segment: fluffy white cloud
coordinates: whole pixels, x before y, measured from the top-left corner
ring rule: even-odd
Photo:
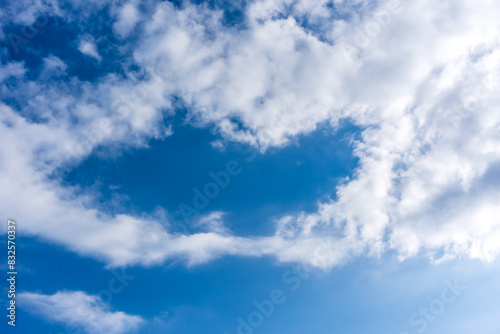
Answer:
[[[18,294],[18,301],[21,307],[30,311],[49,320],[63,324],[71,331],[82,329],[86,333],[106,333],[113,334],[128,333],[138,328],[143,322],[142,317],[130,315],[119,311],[111,311],[109,306],[102,301],[99,296],[89,295],[80,291],[60,291],[52,295],[46,295],[26,292]]]
[[[123,38],[127,37],[136,26],[140,19],[140,13],[137,9],[137,5],[132,1],[128,1],[123,7],[119,9],[118,15],[118,20],[113,24],[113,29],[119,36]]]
[[[296,261],[327,268],[364,253],[376,255],[393,248],[404,258],[422,252],[437,261],[458,256],[490,260],[500,252],[499,211],[500,120],[498,95],[500,6],[494,2],[452,1],[343,1],[328,9],[325,2],[264,0],[247,5],[243,28],[222,25],[222,11],[188,4],[179,10],[169,3],[156,4],[137,32],[142,37],[129,45],[135,63],[147,74],[145,79],[129,70],[124,78],[109,74],[94,84],[73,80],[68,83],[24,80],[24,67],[19,63],[7,63],[4,77],[18,77],[16,89],[2,83],[2,95],[20,101],[21,114],[1,105],[0,211],[13,213],[30,233],[58,242],[79,253],[105,259],[110,265],[151,264],[184,256],[192,265],[226,254],[254,256],[272,255],[280,261]],[[76,163],[97,147],[143,146],[149,137],[163,138],[172,132],[159,124],[173,94],[182,98],[190,108],[189,121],[217,129],[225,140],[243,142],[261,149],[286,145],[294,136],[311,132],[323,121],[335,126],[344,117],[363,129],[361,139],[353,144],[360,164],[355,174],[336,189],[335,199],[319,205],[318,212],[287,216],[278,221],[275,235],[251,238],[234,236],[222,226],[222,214],[214,214],[199,222],[208,232],[186,235],[171,233],[164,219],[107,214],[96,209],[91,195],[81,196],[46,177],[55,168]],[[122,20],[146,15],[130,4],[114,9],[118,14],[114,30],[124,38],[130,31]],[[85,48],[87,54],[100,57],[96,50]],[[43,121],[28,121],[30,114]]]
[[[80,52],[86,55],[94,58],[100,62],[102,58],[99,54],[94,38],[90,35],[86,35],[82,36],[79,42],[78,49]]]
[[[498,28],[490,11],[499,10],[491,4],[483,7],[471,2],[463,1],[435,14],[435,19],[430,21],[423,13],[433,13],[432,4],[423,2],[409,4],[387,29],[406,32],[397,36],[394,32],[388,40],[383,31],[363,49],[364,56],[358,60],[370,76],[381,68],[387,70],[374,78],[364,77],[360,83],[373,83],[367,92],[360,92],[356,101],[368,101],[362,115],[355,110],[352,117],[362,124],[369,124],[361,142],[356,145],[360,165],[355,179],[340,187],[337,192],[338,200],[322,205],[319,213],[298,218],[307,233],[313,225],[320,229],[335,224],[344,224],[346,235],[375,251],[395,248],[403,258],[422,251],[436,261],[461,256],[490,260],[500,252],[498,185],[500,151],[498,131],[500,127],[498,91],[500,84],[498,77],[499,69]]]
[[[0,82],[2,82],[7,79],[11,77],[15,77],[22,76],[25,74],[25,69],[22,63],[12,62],[1,66],[0,78]]]

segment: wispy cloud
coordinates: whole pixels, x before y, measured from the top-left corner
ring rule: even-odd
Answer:
[[[80,291],[60,291],[52,295],[46,295],[26,292],[18,294],[18,300],[21,307],[48,320],[60,323],[64,325],[71,331],[82,330],[86,333],[101,333],[114,334],[129,333],[138,328],[144,322],[141,317],[127,314],[123,312],[110,310],[109,305],[105,304],[98,296],[90,295]]]

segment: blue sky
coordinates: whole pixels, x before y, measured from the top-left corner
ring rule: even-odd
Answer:
[[[258,333],[395,333],[498,333],[498,284],[500,241],[500,157],[499,76],[500,6],[492,2],[451,1],[351,0],[163,1],[79,1],[34,0],[5,2],[0,14],[0,211],[3,221],[13,217],[17,223],[16,327],[2,323],[8,333]],[[2,284],[0,304],[8,306],[8,286]],[[2,224],[0,244],[7,246],[7,224]],[[7,274],[6,260],[0,267]]]

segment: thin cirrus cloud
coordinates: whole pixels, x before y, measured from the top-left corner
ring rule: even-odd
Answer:
[[[104,333],[115,334],[128,333],[140,327],[144,321],[141,317],[127,314],[123,312],[110,310],[110,306],[103,302],[99,296],[89,295],[80,291],[60,291],[52,295],[24,292],[18,295],[18,299],[22,304],[24,308],[33,313],[55,322],[66,324],[67,331],[75,331],[87,333]]]
[[[169,259],[184,258],[191,264],[206,262],[223,255],[274,256],[279,262],[300,262],[327,269],[363,254],[376,255],[394,249],[402,259],[422,253],[437,261],[461,256],[491,261],[500,251],[498,169],[500,158],[498,80],[499,5],[492,2],[444,1],[437,4],[431,1],[338,1],[335,12],[325,3],[270,1],[249,2],[244,9],[244,25],[231,27],[224,24],[222,11],[207,5],[184,4],[180,9],[169,3],[149,3],[143,13],[131,3],[114,7],[113,30],[128,43],[120,49],[124,62],[134,63],[147,75],[145,79],[127,68],[124,77],[110,73],[94,82],[79,81],[57,82],[46,78],[27,79],[24,64],[13,62],[3,65],[11,84],[2,83],[4,98],[19,101],[17,112],[7,105],[1,105],[1,174],[0,207],[3,212],[18,212],[27,232],[59,243],[80,254],[102,259],[112,266],[161,263]],[[340,120],[347,119],[364,130],[359,140],[353,143],[359,163],[355,175],[332,191],[332,200],[318,203],[318,211],[286,215],[277,220],[275,233],[268,236],[235,236],[222,227],[220,215],[212,225],[204,219],[204,225],[218,227],[203,233],[184,235],[168,231],[167,222],[152,216],[113,215],[97,210],[92,194],[77,195],[76,189],[66,188],[47,177],[57,168],[76,165],[96,148],[146,147],[150,138],[163,139],[173,134],[162,122],[164,113],[176,113],[170,102],[173,96],[180,97],[189,108],[188,120],[198,125],[215,129],[223,140],[243,143],[259,149],[264,154],[270,147],[282,147],[298,136],[314,131],[321,122],[338,128]],[[100,60],[94,41],[98,36],[84,37],[78,48],[87,55]],[[133,17],[139,39],[126,41],[129,32],[121,23],[125,17]],[[23,198],[36,198],[28,204]],[[22,172],[23,178],[10,177]]]

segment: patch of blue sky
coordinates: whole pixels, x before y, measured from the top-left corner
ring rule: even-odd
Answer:
[[[54,176],[69,186],[79,186],[90,191],[97,190],[102,196],[100,200],[102,205],[119,204],[112,210],[138,213],[142,212],[153,213],[159,206],[167,211],[169,218],[181,225],[192,228],[191,223],[202,216],[220,210],[229,214],[225,218],[230,229],[239,234],[270,234],[274,229],[273,219],[285,213],[305,211],[314,211],[318,202],[335,198],[335,187],[346,177],[351,177],[358,161],[352,154],[351,139],[359,135],[360,129],[346,121],[336,130],[325,124],[312,133],[295,139],[287,147],[269,150],[262,154],[244,145],[228,143],[223,150],[212,145],[217,138],[210,130],[185,125],[182,116],[177,116],[174,122],[173,135],[162,140],[151,140],[147,149],[130,149],[113,158],[104,158],[102,154],[93,154],[76,167],[65,170]],[[220,187],[217,196],[210,198],[212,190],[206,184],[215,183],[213,175],[226,170],[227,164],[236,160],[242,172],[230,178],[227,186]],[[208,203],[202,208],[197,208],[195,204],[197,191],[206,196]],[[197,211],[185,215],[179,206],[184,204]]]

